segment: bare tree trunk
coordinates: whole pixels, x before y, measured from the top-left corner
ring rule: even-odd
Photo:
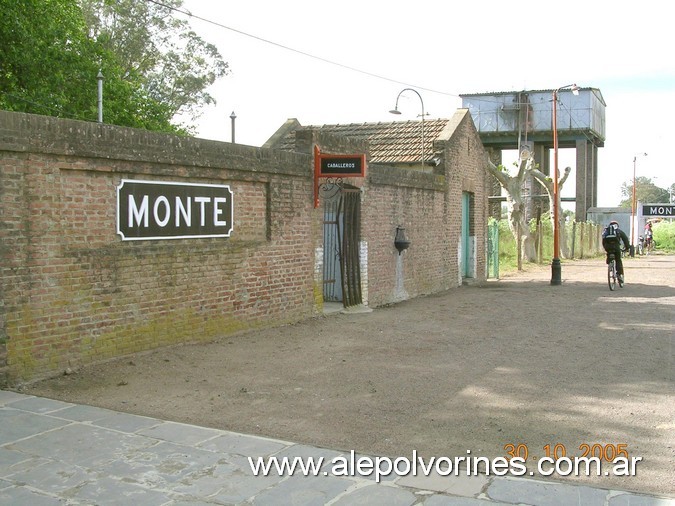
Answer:
[[[511,176],[488,160],[487,169],[493,174],[500,184],[507,191],[507,218],[511,232],[517,244],[519,269],[522,269],[522,259],[532,262],[536,261],[535,243],[535,239],[530,232],[526,217],[524,199],[522,193],[523,180],[531,168],[531,159],[521,162],[517,176]]]
[[[555,229],[553,204],[554,200],[553,195],[553,180],[536,169],[531,169],[531,173],[544,188],[549,196],[549,211],[552,228]],[[558,227],[559,233],[561,254],[563,258],[569,258],[569,248],[566,234],[564,233],[565,221],[562,212],[558,212]],[[563,186],[571,171],[571,167],[566,167],[564,175],[560,179],[558,183],[558,189],[557,202],[558,210],[562,210],[560,194],[561,195]]]

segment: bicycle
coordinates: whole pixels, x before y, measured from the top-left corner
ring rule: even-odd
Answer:
[[[616,258],[614,253],[610,253],[608,263],[608,284],[610,291],[614,291],[618,281],[619,287],[623,288],[624,284],[617,272]]]
[[[618,276],[616,270],[616,260],[614,254],[610,254],[608,264],[608,284],[610,292],[615,290]]]
[[[648,255],[653,251],[654,247],[654,241],[652,237],[646,237],[644,249],[646,251],[646,255]]]

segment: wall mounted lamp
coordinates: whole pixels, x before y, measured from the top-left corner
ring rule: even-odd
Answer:
[[[399,253],[399,255],[410,246],[411,242],[406,238],[405,233],[405,228],[398,226],[397,225],[394,243],[395,247]]]

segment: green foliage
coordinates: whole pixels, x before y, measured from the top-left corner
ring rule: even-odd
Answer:
[[[226,72],[227,68],[214,46],[207,44],[188,28],[186,22],[175,18],[171,8],[181,6],[182,0],[165,0],[168,7],[150,2],[131,0],[0,0],[0,41],[0,109],[92,121],[97,119],[97,76],[100,69],[103,75],[104,121],[112,124],[185,134],[187,129],[173,122],[176,115],[186,113],[194,118],[200,106],[214,102],[205,89]]]
[[[499,222],[499,272],[517,271],[517,247],[514,236],[511,232],[508,224],[508,220],[502,218]]]
[[[93,79],[94,111],[96,103],[95,84],[98,56],[96,48],[86,36],[86,28],[79,7],[71,0],[0,0],[1,13],[0,20],[0,63],[0,108],[56,116],[86,117],[81,94],[74,94],[74,90],[83,79]]]
[[[563,239],[570,248],[574,245],[574,258],[588,258],[604,254],[601,246],[599,233],[602,227],[589,222],[583,223],[578,222],[575,224],[571,219],[563,225],[561,232],[561,242]],[[509,227],[507,219],[500,219],[499,224],[499,272],[517,271],[517,245]],[[545,264],[551,262],[553,255],[553,231],[549,213],[544,213],[541,217],[541,245],[542,249],[541,262]],[[536,237],[537,229],[537,222],[534,218],[529,221],[530,232]]]
[[[668,203],[670,198],[669,190],[656,186],[649,177],[640,176],[635,179],[635,197],[637,201],[645,203]],[[633,181],[623,183],[621,187],[621,192],[623,199],[618,206],[631,209],[633,201]]]
[[[182,0],[164,0],[160,3],[134,0],[79,0],[82,5],[90,36],[107,51],[116,55],[118,63],[128,76],[141,76],[147,98],[163,105],[171,116],[186,114],[194,118],[202,105],[215,103],[213,97],[205,91],[218,78],[226,74],[228,67],[214,46],[203,41],[189,26],[188,22],[174,16],[174,10],[182,7]]]
[[[653,235],[657,251],[661,251],[671,253],[675,252],[675,221],[661,221],[653,225]]]

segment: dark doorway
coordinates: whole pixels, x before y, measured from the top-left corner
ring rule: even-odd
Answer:
[[[361,214],[359,189],[345,186],[332,197],[324,199],[323,242],[324,251],[323,266],[323,297],[325,302],[342,302],[344,307],[356,306],[362,303],[359,247]]]

